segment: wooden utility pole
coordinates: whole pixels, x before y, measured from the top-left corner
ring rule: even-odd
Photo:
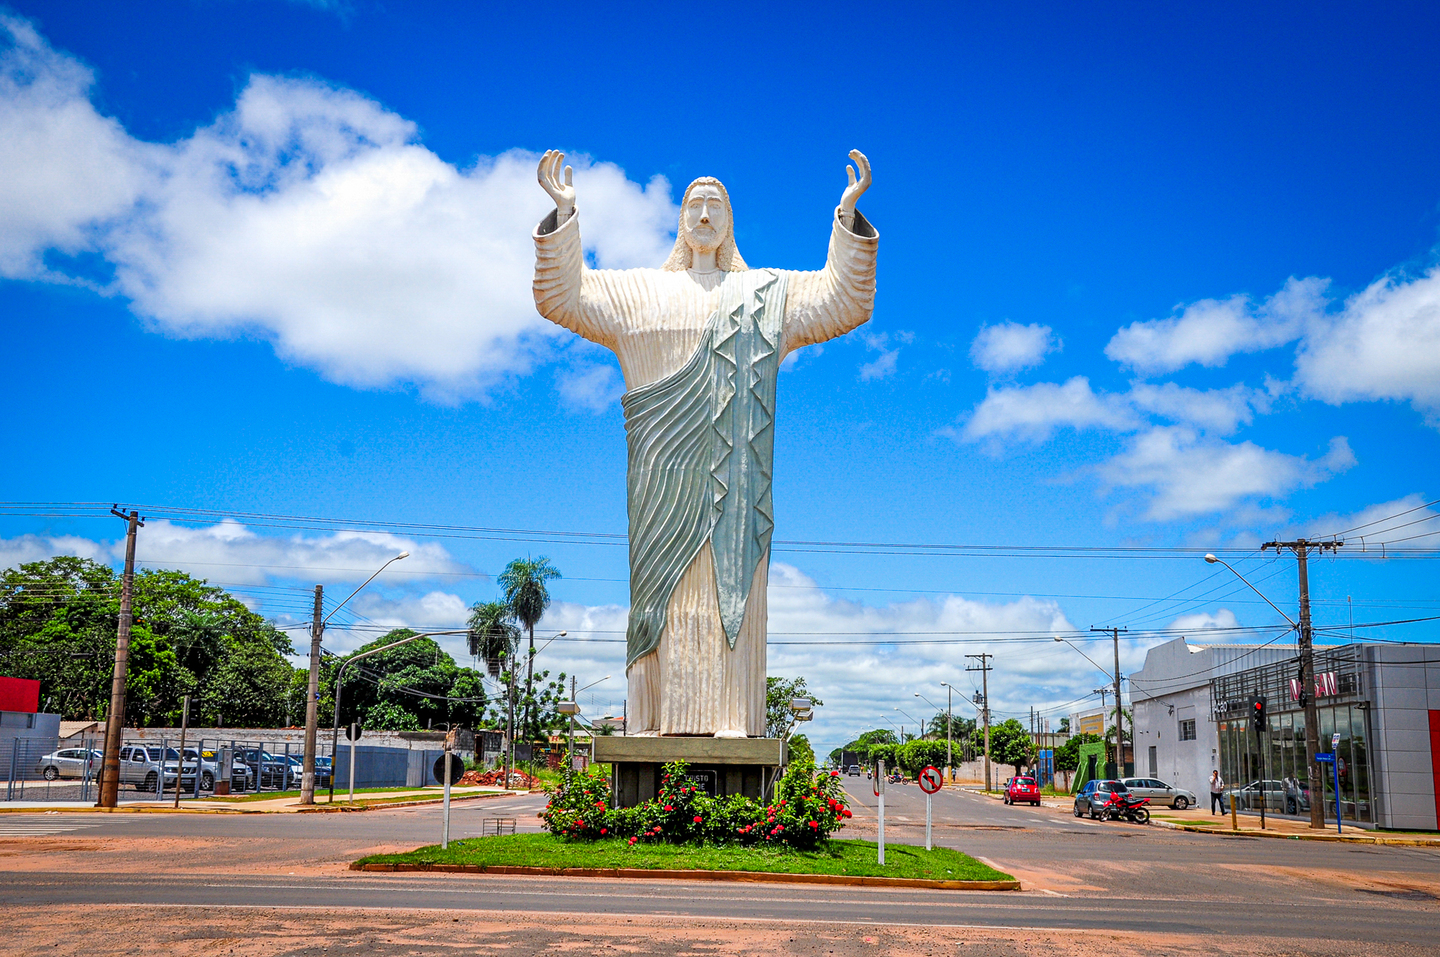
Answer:
[[[129,639],[133,620],[133,588],[137,530],[144,524],[135,509],[126,514],[113,505],[110,513],[127,521],[127,536],[110,707],[107,719],[98,806],[112,808],[118,805],[119,765],[119,752],[122,741],[125,710]]]
[[[1301,538],[1293,541],[1273,541],[1262,544],[1262,551],[1273,548],[1278,552],[1285,549],[1293,551],[1298,561],[1300,615],[1299,620],[1299,648],[1301,663],[1301,694],[1305,717],[1305,734],[1308,782],[1310,787],[1310,828],[1319,830],[1325,828],[1323,800],[1323,772],[1315,758],[1319,750],[1319,722],[1316,695],[1307,563],[1308,553],[1311,549],[1336,552],[1344,541],[1316,542]],[[1340,804],[1337,795],[1337,815]]]
[[[314,597],[307,692],[306,717],[302,771],[301,806],[314,804],[316,754],[317,748],[319,687],[321,644],[324,629],[323,614],[323,585],[317,583],[314,588]],[[335,770],[332,756],[332,781]]]
[[[1123,739],[1123,705],[1121,693],[1121,676],[1118,646],[1118,633],[1128,632],[1128,628],[1108,627],[1093,627],[1089,630],[1093,632],[1107,632],[1112,634],[1114,647],[1114,658],[1113,693],[1116,700],[1116,729],[1117,745],[1116,756],[1117,778],[1125,778],[1125,749]]]
[[[986,653],[966,655],[967,658],[980,660],[980,666],[967,666],[966,671],[980,671],[982,675],[982,719],[984,727],[984,757],[985,789],[988,793],[992,788],[992,778],[990,756],[990,726],[988,702],[988,672],[992,669],[988,662],[993,655]]]

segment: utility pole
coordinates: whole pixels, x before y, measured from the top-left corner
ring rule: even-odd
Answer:
[[[990,726],[988,702],[988,672],[992,669],[988,662],[994,656],[988,653],[965,655],[966,658],[980,660],[980,666],[967,666],[966,671],[979,671],[982,675],[982,719],[984,727],[984,753],[985,789],[988,793],[992,788],[992,778],[990,758]]]
[[[119,752],[122,740],[125,709],[128,660],[128,648],[133,618],[132,603],[137,530],[144,525],[135,509],[126,514],[113,505],[110,513],[127,521],[127,536],[110,707],[107,719],[98,806],[112,808],[118,805],[119,765]]]
[[[302,791],[300,805],[314,805],[315,773],[318,725],[318,707],[321,643],[324,629],[323,614],[323,585],[317,583],[314,588],[314,597],[310,651],[303,761],[302,766]],[[335,762],[332,755],[332,779],[335,772]]]
[[[1311,828],[1319,830],[1325,828],[1323,800],[1317,801],[1316,796],[1324,793],[1322,772],[1315,757],[1319,750],[1318,710],[1315,692],[1314,667],[1307,559],[1310,549],[1335,552],[1344,545],[1343,541],[1315,542],[1301,538],[1293,541],[1270,541],[1261,546],[1262,551],[1274,548],[1278,554],[1285,549],[1293,551],[1298,561],[1300,615],[1299,620],[1299,648],[1301,663],[1301,693],[1306,725],[1305,734],[1308,780],[1311,796],[1310,804]]]
[[[1125,749],[1123,739],[1123,704],[1121,690],[1121,677],[1118,644],[1118,633],[1128,632],[1128,628],[1091,626],[1090,631],[1112,633],[1114,648],[1114,661],[1115,665],[1113,691],[1116,701],[1117,771],[1116,778],[1125,777]]]

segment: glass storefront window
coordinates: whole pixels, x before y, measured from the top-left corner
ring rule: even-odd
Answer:
[[[1356,817],[1359,821],[1373,822],[1367,740],[1365,724],[1369,709],[1358,707],[1351,707],[1351,733],[1352,777],[1354,781],[1354,789],[1356,809]]]

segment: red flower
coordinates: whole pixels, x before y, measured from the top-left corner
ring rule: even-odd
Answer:
[[[600,834],[604,836],[607,832],[607,829],[602,827],[600,830]]]
[[[636,837],[631,837],[628,842],[630,845],[634,845],[636,843],[637,839]]]
[[[596,807],[599,809],[604,809],[605,805],[603,801],[601,801],[596,803]]]
[[[703,822],[701,816],[695,816],[692,821],[696,824],[702,824]]]
[[[843,812],[843,816],[847,818],[853,817],[851,812],[847,807]]]
[[[665,805],[663,809],[667,812],[670,812],[674,810],[673,806],[669,805]]]

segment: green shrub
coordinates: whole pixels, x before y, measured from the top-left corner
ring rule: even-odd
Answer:
[[[943,740],[914,740],[898,747],[896,755],[900,766],[910,777],[917,777],[920,771],[928,765],[944,769],[946,762],[947,742]]]
[[[776,785],[774,801],[767,805],[743,796],[711,797],[689,777],[686,762],[665,764],[657,797],[630,808],[615,808],[607,778],[596,773],[570,772],[550,793],[550,801],[540,815],[548,830],[560,837],[579,840],[622,839],[631,844],[777,844],[810,850],[839,829],[850,815],[838,773],[817,774],[812,760],[800,760],[791,765]]]

